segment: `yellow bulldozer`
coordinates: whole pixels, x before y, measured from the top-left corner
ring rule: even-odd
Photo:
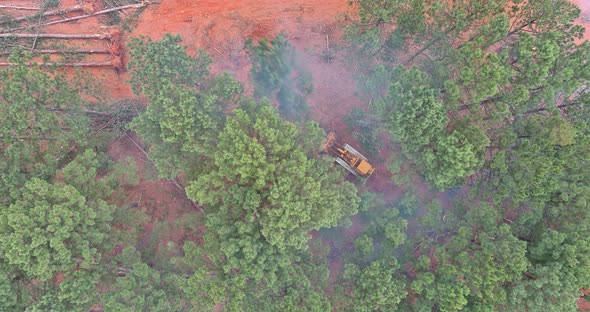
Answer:
[[[334,157],[336,162],[355,175],[361,177],[368,178],[373,173],[375,169],[368,161],[368,159],[355,149],[347,144],[342,145],[337,142],[335,133],[330,131],[322,145],[322,149],[330,155]]]

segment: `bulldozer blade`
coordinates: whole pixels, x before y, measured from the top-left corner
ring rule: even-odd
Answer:
[[[342,159],[340,158],[334,158],[337,163],[338,163],[356,176],[358,176],[358,173],[347,163]]]

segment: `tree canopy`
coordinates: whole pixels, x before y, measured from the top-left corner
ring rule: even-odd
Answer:
[[[81,94],[74,86],[66,81],[63,75],[49,73],[25,65],[26,56],[21,56],[15,53],[9,59],[17,65],[0,70],[0,173],[0,202],[9,202],[9,196],[18,196],[18,190],[23,187],[28,179],[34,177],[45,179],[52,176],[58,168],[65,163],[69,149],[84,145],[88,126],[88,121],[85,115],[78,112],[82,103]]]
[[[420,217],[419,237],[411,237],[406,253],[416,253],[418,258],[409,257],[402,269],[409,277],[409,293],[402,309],[410,311],[452,311],[541,310],[559,311],[574,309],[579,287],[586,287],[585,276],[577,268],[586,268],[585,241],[578,233],[588,226],[587,214],[579,209],[588,203],[582,191],[588,183],[587,157],[588,117],[588,42],[574,43],[584,31],[573,23],[580,10],[568,1],[520,1],[516,4],[505,1],[467,1],[451,2],[434,0],[390,2],[353,1],[353,6],[359,11],[358,18],[352,22],[345,33],[353,53],[367,53],[375,57],[360,60],[368,70],[361,76],[359,86],[366,96],[373,99],[370,109],[380,120],[379,127],[388,130],[394,143],[395,172],[415,166],[429,184],[441,190],[462,186],[451,207],[444,209],[437,205],[428,205],[430,212]],[[565,257],[565,248],[573,253]]]
[[[306,101],[306,97],[313,91],[313,84],[311,76],[303,62],[299,60],[298,53],[289,41],[285,31],[281,33],[269,41],[267,37],[255,44],[251,38],[246,41],[246,48],[249,55],[252,60],[252,68],[250,72],[255,88],[254,93],[257,98],[265,97],[277,100],[279,104],[278,109],[282,116],[291,121],[304,121],[308,119],[308,107]]]
[[[575,310],[581,289],[590,288],[590,61],[590,42],[580,42],[584,29],[574,23],[581,11],[567,0],[416,0],[384,1],[353,0],[349,14],[343,14],[344,37],[324,56],[291,43],[286,32],[256,42],[247,39],[243,51],[252,63],[246,82],[209,68],[213,61],[204,51],[187,52],[180,37],[168,34],[156,41],[144,36],[128,39],[130,83],[137,102],[148,106],[133,113],[88,92],[95,86],[83,84],[72,71],[34,65],[34,54],[16,51],[0,71],[0,311],[210,311],[566,311]],[[342,66],[359,80],[355,93],[365,105],[318,120],[341,131],[338,117],[353,133],[339,133],[349,144],[363,144],[376,170],[369,180],[357,180],[335,165],[333,156],[320,150],[327,134],[306,104],[314,86],[306,65]],[[134,159],[111,161],[125,139],[141,152]],[[174,201],[175,206],[150,193],[165,183],[173,186],[156,190]],[[322,37],[333,29],[320,27]],[[314,95],[315,105],[324,97]],[[307,62],[318,55],[317,63]]]
[[[199,263],[189,281],[189,292],[209,308],[223,302],[231,310],[252,303],[257,289],[262,294],[278,294],[278,289],[291,283],[284,279],[291,274],[310,273],[298,259],[305,256],[311,231],[338,225],[357,211],[358,199],[354,185],[345,181],[327,160],[312,157],[316,152],[325,134],[315,123],[297,125],[281,119],[276,109],[264,100],[259,102],[241,95],[241,86],[225,74],[214,76],[203,71],[199,79],[201,85],[186,84],[188,73],[180,70],[169,75],[177,82],[166,87],[160,78],[151,85],[164,92],[159,95],[150,91],[145,94],[150,102],[147,111],[131,124],[150,147],[150,155],[163,175],[168,176],[183,172],[188,180],[187,193],[188,197],[205,206],[207,228],[204,246],[187,244],[186,251],[193,264]],[[167,37],[158,42],[142,41],[142,46],[131,53],[139,59],[150,60],[152,51],[160,49],[179,50],[177,38]],[[277,302],[270,301],[268,306],[301,306],[290,300],[312,300],[322,307],[321,301],[298,292],[277,297]],[[139,75],[147,70],[139,61],[132,72],[133,80],[150,83],[150,79],[141,80]],[[165,71],[175,66],[175,60],[167,62],[163,59],[146,65],[160,67]],[[179,58],[191,63],[200,63],[200,59],[184,55]],[[173,159],[170,151],[181,151],[187,158]],[[225,111],[229,104],[239,106],[230,112]],[[177,114],[178,107],[183,107],[187,114]],[[182,99],[173,95],[182,93]]]

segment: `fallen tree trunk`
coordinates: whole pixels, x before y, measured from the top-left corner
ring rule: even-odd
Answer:
[[[80,11],[84,9],[82,6],[78,5],[74,6],[56,10],[47,11],[39,15],[31,15],[17,18],[0,22],[0,24],[10,22],[8,21],[15,22],[19,22],[30,19],[35,18],[51,16],[60,14],[64,14],[77,11]]]
[[[147,6],[149,2],[144,2],[137,4],[133,4],[112,8],[103,10],[90,14],[73,17],[55,21],[33,25],[24,26],[11,29],[4,31],[9,32],[41,26],[46,26],[51,25],[68,22],[91,17],[112,12],[126,9],[131,8],[138,8]]]
[[[96,50],[90,49],[68,50],[62,49],[43,49],[39,50],[33,50],[32,52],[43,54],[73,54],[77,53],[92,54],[109,54],[112,52],[111,51],[103,49],[98,49]],[[0,51],[0,55],[9,55],[13,53],[13,51]]]
[[[187,201],[188,201],[192,204],[195,209],[199,211],[203,211],[203,207],[198,204],[187,196],[185,188],[178,182],[177,178],[172,178],[174,179],[168,179],[168,181],[173,183],[178,189],[182,191]],[[149,156],[146,150],[140,145],[127,133],[126,135],[127,139],[131,142],[137,147],[139,151],[143,153],[147,160],[149,161]]]
[[[39,10],[42,8],[38,7],[30,7],[20,6],[4,5],[0,5],[0,8],[12,9],[23,10]]]
[[[52,140],[56,140],[56,138],[48,137],[39,137],[21,136],[0,136],[0,139],[10,138],[14,140],[32,140],[37,141]]]
[[[110,66],[114,66],[112,61],[107,61],[105,62],[87,62],[65,63],[36,63],[32,62],[28,63],[24,63],[24,65],[29,66],[49,66],[72,67],[97,67]],[[4,62],[0,62],[0,66],[12,66],[19,65],[16,63]]]
[[[98,34],[52,34],[42,33],[38,34],[26,33],[0,33],[0,38],[46,38],[69,39],[109,39],[112,37],[110,33]]]
[[[113,116],[113,112],[103,111],[97,111],[93,110],[81,109],[76,110],[74,109],[69,109],[54,107],[48,107],[47,109],[48,111],[65,112],[77,112],[89,115],[112,117]]]

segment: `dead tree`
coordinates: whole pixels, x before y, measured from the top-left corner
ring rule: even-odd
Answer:
[[[95,34],[57,34],[41,33],[37,34],[29,33],[0,33],[0,38],[43,38],[66,39],[111,39],[112,37],[111,33]]]
[[[4,5],[0,5],[0,8],[10,9],[21,10],[39,10],[42,8],[38,7],[30,7],[22,6]]]
[[[35,49],[31,52],[42,54],[79,54],[77,53],[84,54],[111,54],[111,51],[103,49],[79,49],[75,50],[61,49]],[[7,50],[5,51],[0,51],[0,55],[9,55],[13,53],[13,51],[9,51]]]
[[[132,4],[103,10],[90,14],[73,17],[55,21],[43,23],[35,25],[31,25],[18,27],[7,30],[4,32],[9,32],[31,28],[41,26],[45,26],[57,24],[92,17],[99,15],[108,13],[122,10],[132,8],[139,8],[147,6],[149,2],[144,2],[137,4]]]
[[[86,62],[64,63],[42,63],[28,62],[23,65],[30,66],[44,66],[51,67],[49,66],[70,67],[102,67],[106,66],[117,67],[117,63],[110,60],[109,61],[99,62]],[[4,62],[0,62],[0,66],[14,66],[19,65],[16,63]]]
[[[61,9],[55,10],[47,11],[41,14],[38,14],[21,17],[16,18],[0,22],[0,24],[10,22],[19,22],[34,18],[44,17],[56,15],[69,13],[71,12],[80,11],[84,9],[82,6],[78,5],[77,6],[69,7]],[[1,5],[0,8],[2,7]]]

